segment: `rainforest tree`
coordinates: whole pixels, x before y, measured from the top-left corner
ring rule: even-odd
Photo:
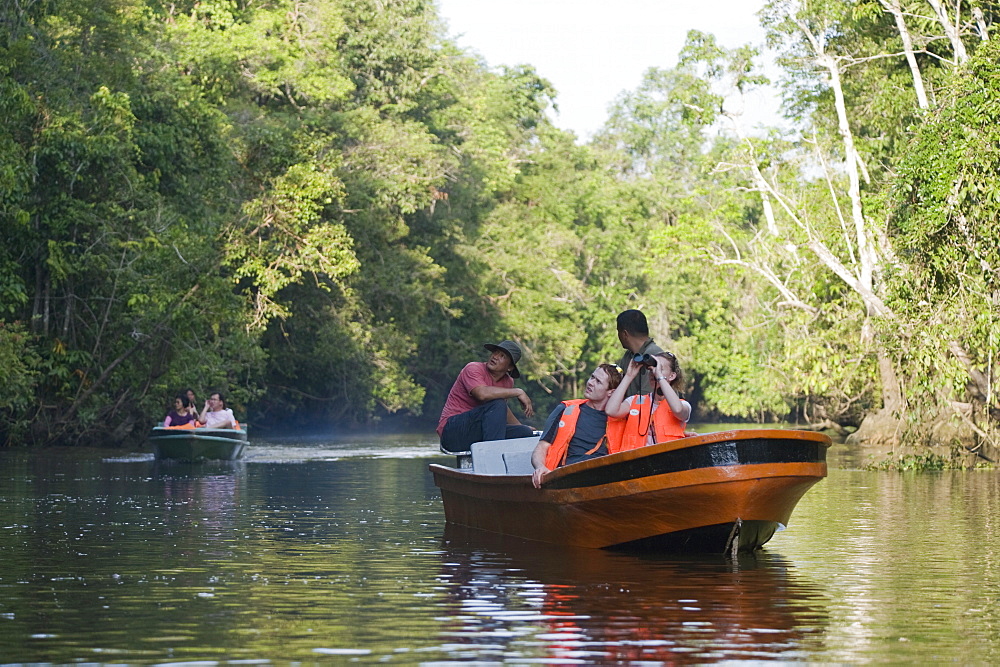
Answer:
[[[621,353],[612,325],[617,312],[635,306],[647,312],[656,340],[681,355],[698,419],[793,420],[841,430],[863,424],[861,439],[962,444],[995,459],[996,257],[993,203],[996,50],[989,38],[997,9],[991,2],[948,7],[934,0],[772,1],[761,15],[779,59],[789,130],[744,128],[735,98],[763,82],[753,46],[721,46],[711,35],[692,32],[675,67],[649,69],[639,87],[619,95],[602,130],[588,143],[553,127],[548,118],[557,93],[530,65],[491,67],[449,40],[432,4],[421,0],[184,0],[58,0],[28,3],[0,2],[0,231],[0,376],[9,391],[0,402],[0,434],[7,443],[121,443],[138,441],[181,387],[225,391],[244,420],[260,425],[369,424],[394,414],[433,421],[454,376],[490,340],[513,337],[525,348],[524,383],[540,406],[579,394],[592,367]],[[961,428],[921,428],[932,419]]]

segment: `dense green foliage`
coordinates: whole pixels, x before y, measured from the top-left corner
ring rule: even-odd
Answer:
[[[1000,169],[1000,47],[995,40],[984,44],[961,73],[941,92],[943,102],[917,132],[898,168],[898,176],[887,196],[890,215],[888,230],[901,255],[889,295],[903,325],[894,332],[895,353],[913,381],[908,388],[913,409],[932,407],[941,396],[962,399],[970,395],[976,399],[967,407],[983,411],[983,421],[999,418],[993,376],[1000,353],[1000,221],[1000,189],[995,181]],[[953,354],[951,341],[959,343],[968,354]]]
[[[996,417],[997,297],[997,52],[983,37],[994,17],[992,5],[948,19],[920,1],[901,2],[902,29],[889,2],[771,2],[761,16],[780,58],[791,132],[745,130],[733,102],[763,82],[751,47],[723,48],[711,35],[692,33],[675,69],[650,69],[638,89],[621,93],[602,131],[587,145],[551,125],[546,115],[556,93],[530,66],[490,68],[446,37],[433,4],[420,0],[190,0],[56,0],[22,3],[0,1],[0,299],[0,435],[5,443],[135,442],[181,388],[224,391],[238,414],[257,424],[367,424],[391,414],[434,420],[455,374],[487,341],[512,337],[524,347],[523,382],[540,407],[579,393],[593,366],[620,355],[613,319],[623,308],[643,308],[657,341],[678,351],[698,418],[794,419],[837,427],[855,426],[877,410],[956,413],[988,440]]]

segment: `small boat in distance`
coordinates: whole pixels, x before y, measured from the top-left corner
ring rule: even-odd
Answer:
[[[190,462],[209,460],[236,460],[242,457],[247,443],[247,432],[245,428],[229,429],[205,428],[174,428],[161,426],[152,428],[148,438],[154,447],[154,455],[157,460],[174,460]]]
[[[570,546],[629,550],[734,554],[758,549],[788,524],[793,508],[808,489],[827,475],[826,454],[832,440],[822,433],[792,430],[748,429],[699,435],[622,452],[561,467],[548,474],[540,490],[532,486],[530,456],[538,437],[476,443],[471,447],[472,469],[430,464],[435,483],[440,488],[447,522],[512,537]]]

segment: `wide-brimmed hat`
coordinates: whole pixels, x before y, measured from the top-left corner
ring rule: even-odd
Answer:
[[[484,348],[492,352],[502,350],[508,354],[513,362],[513,366],[509,373],[512,378],[518,378],[520,374],[516,366],[522,355],[520,347],[514,342],[509,340],[505,340],[497,344],[484,344]]]

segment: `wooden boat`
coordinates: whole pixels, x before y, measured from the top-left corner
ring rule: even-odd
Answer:
[[[161,460],[167,459],[192,462],[206,460],[235,460],[241,458],[247,443],[247,433],[246,429],[182,428],[155,427],[150,431],[149,439],[153,444],[155,458]]]
[[[769,429],[728,431],[684,438],[564,466],[550,473],[539,490],[532,487],[530,457],[536,438],[476,443],[471,448],[472,470],[430,464],[435,483],[440,488],[447,522],[522,539],[581,547],[663,551],[735,553],[757,549],[788,524],[793,508],[807,490],[827,475],[826,453],[831,443],[829,436],[814,432]]]

